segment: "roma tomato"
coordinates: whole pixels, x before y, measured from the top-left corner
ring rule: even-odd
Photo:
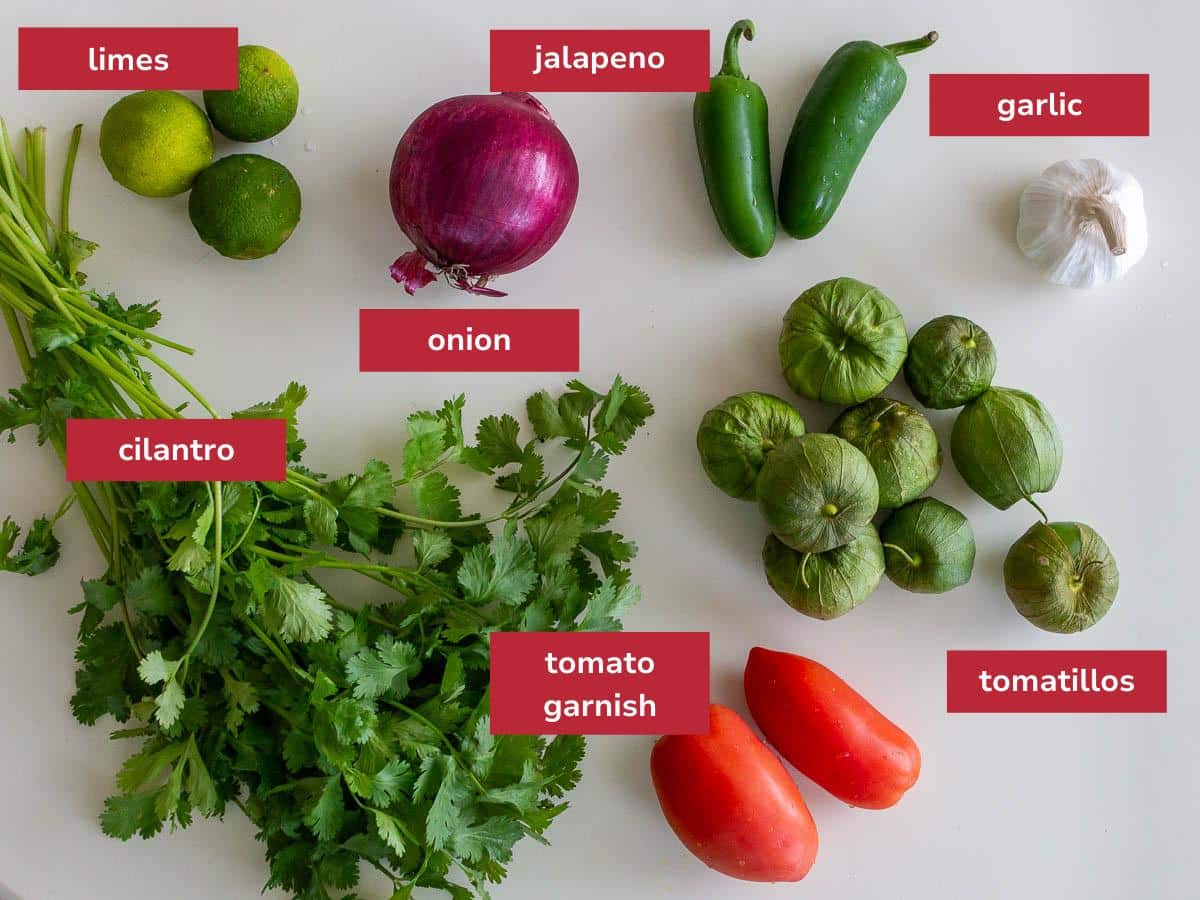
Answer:
[[[710,732],[706,735],[673,735],[658,739],[651,754],[651,771],[658,797],[667,821],[688,850],[714,870],[741,880],[764,882],[803,880],[814,862],[818,845],[817,830],[800,791],[780,761],[733,710],[714,703],[710,708]]]
[[[827,667],[799,655],[756,647],[751,650],[744,674],[744,688],[751,715],[770,743],[798,770],[850,806],[878,809],[892,807],[917,780],[920,770],[920,753],[914,741]]]

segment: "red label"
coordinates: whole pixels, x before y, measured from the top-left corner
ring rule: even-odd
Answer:
[[[930,136],[1149,136],[1149,74],[934,74],[930,76]]]
[[[1159,651],[1082,650],[1078,651],[947,651],[947,713],[1165,713],[1167,709],[1167,652]]]
[[[18,29],[18,89],[23,90],[132,90],[155,89],[192,90],[232,90],[238,88],[238,31],[232,27],[202,28],[73,28],[22,27]]]
[[[492,734],[707,734],[709,727],[709,634],[705,632],[494,632],[490,635],[491,655],[490,709]]]
[[[576,92],[696,92],[709,90],[709,31],[703,30],[491,30],[491,91]]]
[[[283,481],[287,478],[286,423],[284,419],[179,419],[173,420],[67,419],[66,470],[68,481]]]
[[[577,372],[579,368],[579,311],[575,309],[364,309],[360,310],[360,372]]]

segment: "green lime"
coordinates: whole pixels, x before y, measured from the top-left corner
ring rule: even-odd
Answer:
[[[146,197],[169,197],[186,191],[199,173],[211,164],[213,155],[212,136],[208,121],[197,105],[182,95],[172,91],[150,90],[129,95],[116,102],[107,112],[101,124],[99,144],[102,160],[114,179],[129,190]]]
[[[299,186],[289,170],[278,162],[256,154],[237,154],[219,160],[203,172],[196,180],[189,198],[189,216],[201,239],[224,256],[236,259],[256,259],[276,252],[292,233],[300,220],[301,194]]]
[[[299,90],[295,74],[286,60],[273,50],[262,46],[244,45],[238,49],[239,87],[233,91],[203,91],[205,106],[215,128],[229,139],[246,142],[258,142],[276,135],[290,124],[297,110]]]

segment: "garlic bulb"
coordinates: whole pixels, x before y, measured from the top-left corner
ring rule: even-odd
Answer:
[[[1142,188],[1131,175],[1099,159],[1063,160],[1050,166],[1022,192],[1016,239],[1023,253],[1042,269],[1051,282],[1083,289],[1120,278],[1145,255],[1148,239]]]

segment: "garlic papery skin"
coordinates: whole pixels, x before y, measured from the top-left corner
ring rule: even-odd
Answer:
[[[1022,252],[1037,265],[1051,282],[1084,289],[1118,279],[1143,258],[1149,240],[1142,188],[1133,176],[1106,162],[1094,159],[1062,160],[1049,167],[1021,193],[1016,239]]]

